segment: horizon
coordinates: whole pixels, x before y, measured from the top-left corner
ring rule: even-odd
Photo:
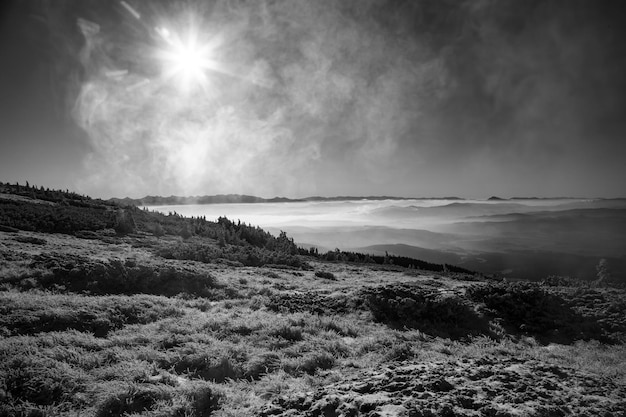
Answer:
[[[331,2],[283,1],[233,5],[226,1],[87,2],[68,0],[51,8],[47,2],[8,1],[0,7],[0,89],[0,178],[12,182],[26,180],[105,199],[154,195],[288,195],[295,199],[311,196],[457,196],[461,198],[487,198],[491,196],[529,196],[541,198],[568,195],[603,196],[578,198],[624,198],[626,113],[626,58],[621,52],[620,19],[616,1],[463,1],[446,3],[429,0],[402,2],[384,0]]]
[[[613,197],[595,196],[539,196],[535,195],[529,196],[506,196],[500,195],[478,196],[462,196],[456,195],[434,196],[418,196],[380,195],[307,195],[299,197],[295,197],[284,195],[272,195],[268,196],[248,194],[230,193],[206,194],[187,195],[175,194],[166,195],[148,194],[139,197],[123,196],[100,197],[66,187],[62,188],[49,187],[44,184],[36,184],[26,180],[22,182],[18,181],[8,181],[0,180],[0,184],[28,186],[38,188],[43,187],[55,191],[74,193],[96,199],[119,201],[130,200],[139,201],[151,198],[163,199],[174,198],[191,200],[209,197],[247,197],[265,200],[290,200],[286,202],[310,201],[314,199],[331,200],[339,201],[343,199],[378,200],[388,199],[393,200],[435,200],[486,201],[539,200],[626,200],[626,195]],[[187,204],[248,204],[244,202],[233,202],[231,203],[184,203]],[[251,204],[276,203],[280,201],[264,201]]]
[[[258,198],[265,200],[282,199],[293,200],[295,201],[319,198],[324,199],[379,199],[416,200],[473,200],[477,201],[496,200],[526,200],[530,200],[534,199],[543,200],[617,200],[626,199],[626,196],[619,197],[583,196],[503,196],[494,195],[477,197],[473,196],[464,197],[458,196],[409,196],[375,195],[309,195],[301,197],[292,197],[280,195],[267,196],[231,193],[221,193],[219,194],[177,195],[155,195],[149,194],[137,198],[127,197],[110,197],[109,200],[123,200],[127,199],[134,200],[142,200],[146,198],[183,198],[190,199],[208,197],[231,196],[242,196]]]
[[[372,195],[308,195],[297,197],[282,195],[266,195],[268,196],[250,194],[228,193],[184,195],[180,194],[161,195],[155,194],[146,194],[140,197],[136,197],[126,196],[122,197],[116,196],[102,197],[86,193],[66,187],[60,188],[49,187],[45,184],[35,184],[28,180],[16,181],[8,181],[0,180],[0,184],[14,185],[29,186],[38,188],[42,187],[50,189],[54,191],[68,191],[72,193],[82,194],[88,197],[104,200],[143,200],[147,198],[169,198],[192,199],[207,197],[214,197],[231,196],[259,198],[265,200],[285,199],[294,201],[320,198],[321,199],[382,199],[413,200],[472,200],[476,201],[499,200],[570,200],[617,200],[626,199],[626,195],[613,197],[597,196],[540,196],[536,195],[528,196],[513,195],[507,196],[500,195],[478,196],[464,196],[456,195],[432,196]]]

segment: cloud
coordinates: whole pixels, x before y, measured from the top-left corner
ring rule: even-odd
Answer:
[[[453,179],[412,188],[393,184],[413,183],[416,176],[432,178],[445,169],[474,172],[474,160],[488,165],[484,172],[495,172],[508,164],[524,173],[531,167],[547,170],[546,165],[557,158],[574,164],[589,144],[590,132],[602,131],[593,139],[609,144],[624,127],[618,117],[625,101],[613,89],[624,84],[624,59],[618,59],[617,43],[605,26],[611,9],[575,1],[567,8],[557,2],[471,1],[460,2],[420,1],[267,1],[234,3],[220,0],[212,2],[111,3],[97,13],[75,4],[76,27],[82,32],[82,48],[75,53],[83,68],[73,113],[77,124],[87,132],[93,150],[83,188],[102,190],[102,194],[206,194],[228,192],[301,195],[329,192],[328,184],[339,181],[332,190],[351,190],[356,180],[377,184],[372,192],[385,193],[386,187],[415,195],[447,186],[454,193],[454,175],[439,176]],[[162,46],[154,28],[158,26],[180,31],[193,25],[217,46],[214,53],[220,68],[207,74],[208,85],[181,96],[164,78],[154,50]]]
[[[240,192],[269,193],[303,193],[316,191],[315,175],[320,158],[332,159],[338,170],[347,158],[358,172],[360,165],[375,167],[393,158],[399,142],[408,136],[418,118],[423,97],[436,98],[445,81],[445,73],[438,59],[413,39],[397,38],[392,28],[383,26],[370,16],[342,10],[336,2],[271,2],[267,1],[232,9],[228,3],[217,2],[209,15],[193,16],[200,29],[211,26],[213,35],[225,38],[216,55],[224,68],[211,74],[208,89],[180,97],[158,74],[158,63],[150,62],[150,51],[156,39],[149,29],[142,35],[127,21],[145,19],[144,25],[167,24],[166,14],[150,16],[142,10],[100,24],[81,17],[76,21],[85,39],[79,55],[85,72],[74,110],[75,120],[89,135],[94,151],[89,160],[94,174],[84,180],[93,187],[135,194],[143,191],[190,193]],[[126,44],[120,44],[120,35],[110,35],[115,30],[127,31]]]

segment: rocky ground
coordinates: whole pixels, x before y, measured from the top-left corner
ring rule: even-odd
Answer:
[[[262,409],[261,416],[364,416],[375,417],[390,416],[496,416],[500,417],[519,416],[558,416],[577,415],[600,416],[622,416],[626,411],[626,388],[608,379],[567,367],[551,365],[539,360],[510,357],[487,356],[479,358],[467,358],[425,362],[417,360],[401,361],[351,375],[343,380],[312,391],[278,398]]]

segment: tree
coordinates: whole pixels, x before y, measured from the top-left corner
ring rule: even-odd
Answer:
[[[192,235],[191,231],[190,231],[187,223],[184,223],[184,224],[181,229],[180,228],[179,235],[185,239],[189,239]]]
[[[134,233],[136,230],[136,224],[132,215],[123,209],[119,209],[116,215],[116,221],[114,229],[118,234],[126,235],[124,234]]]
[[[597,279],[594,281],[595,285],[602,286],[608,284],[611,280],[611,275],[607,259],[602,258],[596,267],[597,275]]]
[[[164,235],[165,233],[165,232],[161,224],[160,223],[156,223],[153,228],[153,233],[154,235],[159,237]]]
[[[218,243],[219,247],[223,247],[222,248],[226,246],[226,241],[224,231],[223,229],[219,230],[218,231]]]

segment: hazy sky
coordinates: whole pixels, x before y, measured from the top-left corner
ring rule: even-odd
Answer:
[[[2,2],[0,24],[0,180],[73,189],[96,197],[241,193],[263,196],[354,195],[438,196],[626,196],[626,58],[622,1],[442,0],[309,0],[211,1],[15,0]],[[187,62],[200,63],[202,70],[189,71],[170,58],[182,51]]]

